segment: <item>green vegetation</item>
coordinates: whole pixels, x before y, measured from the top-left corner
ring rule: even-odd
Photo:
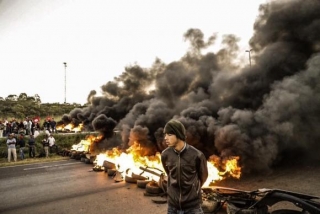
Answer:
[[[7,159],[3,158],[0,159],[0,167],[11,166],[18,165],[22,165],[38,163],[49,162],[57,161],[70,159],[70,157],[65,157],[57,155],[50,155],[50,158],[27,158],[23,160],[19,160],[19,157],[17,162],[7,162]],[[26,156],[28,156],[27,154]]]
[[[21,93],[19,96],[15,95],[10,95],[4,98],[0,96],[0,120],[6,118],[9,120],[15,118],[13,119],[21,120],[27,117],[33,118],[38,117],[42,118],[41,119],[38,124],[42,125],[43,121],[48,117],[55,117],[55,121],[59,121],[64,114],[68,114],[71,111],[76,108],[81,108],[86,107],[79,104],[73,103],[74,104],[64,103],[63,104],[57,103],[41,103],[40,95],[29,96],[25,93]],[[19,146],[17,146],[17,153],[18,161],[9,163],[7,161],[7,152],[6,137],[0,139],[0,166],[7,166],[21,164],[28,164],[32,163],[52,161],[61,160],[68,158],[53,154],[50,154],[50,158],[38,158],[39,154],[43,151],[43,147],[41,142],[44,138],[45,134],[41,133],[36,139],[36,158],[29,158],[29,150],[27,146],[24,151],[26,159],[24,160],[19,160]],[[57,146],[59,151],[64,150],[70,150],[74,144],[78,144],[82,140],[87,139],[87,135],[92,135],[97,136],[97,133],[58,133],[53,135],[56,141]],[[26,145],[28,145],[29,136],[25,136]]]
[[[53,135],[56,141],[56,145],[58,146],[58,150],[62,150],[64,149],[68,150],[72,148],[72,145],[77,144],[82,140],[87,139],[88,136],[91,135],[97,136],[99,134],[95,133],[75,133],[77,134],[69,133],[58,133],[60,134],[55,134]],[[28,151],[29,151],[27,147],[25,149],[25,155],[27,159],[29,160],[19,161],[15,163],[11,162],[12,163],[7,163],[7,150],[6,139],[8,138],[0,138],[0,166],[3,166],[15,164],[25,164],[44,161],[49,161],[49,160],[44,160],[47,158],[35,158],[31,161],[28,157]],[[39,155],[43,148],[41,141],[44,139],[45,134],[41,133],[36,139],[36,157]],[[50,159],[50,161],[54,160],[60,160],[65,158],[66,157],[61,157],[57,155],[51,155]],[[17,146],[17,156],[19,160],[19,147],[20,146]],[[29,138],[28,136],[27,136],[25,138],[26,144],[26,146]]]
[[[86,107],[75,103],[71,104],[67,103],[62,104],[58,103],[41,103],[40,96],[36,94],[35,96],[29,96],[25,93],[21,93],[19,96],[15,95],[10,95],[5,98],[0,97],[0,118],[10,118],[23,119],[26,117],[31,117],[31,118],[39,116],[41,118],[49,116],[55,116],[60,115],[67,114],[75,108],[79,108]]]

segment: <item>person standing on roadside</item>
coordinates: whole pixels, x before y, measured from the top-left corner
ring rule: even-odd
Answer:
[[[23,160],[25,156],[24,157],[25,142],[24,136],[22,133],[19,137],[18,141],[17,142],[17,143],[19,146],[20,159]]]
[[[55,137],[54,139],[53,134],[50,134],[49,139],[48,137],[49,147],[50,153],[52,153],[54,148],[56,148],[55,141]],[[56,149],[55,150],[56,152]]]
[[[167,188],[167,199],[168,207],[167,214],[176,214],[180,213],[187,214],[202,214],[204,213],[201,206],[202,202],[202,192],[201,188],[208,176],[207,160],[202,152],[185,142],[186,138],[186,131],[184,126],[179,120],[171,120],[164,126],[164,140],[168,147],[161,153],[161,161],[164,169],[168,177]]]
[[[16,163],[17,159],[16,146],[16,140],[13,135],[11,132],[11,135],[10,133],[6,142],[8,149],[8,162],[11,162],[11,154],[13,154],[13,158]]]
[[[33,133],[34,138],[38,137],[40,134],[39,130],[36,128],[34,131],[34,135]]]
[[[32,121],[29,117],[27,120],[27,134],[30,135],[32,134],[32,130],[31,132],[32,128]]]
[[[15,134],[19,133],[18,132],[18,123],[14,118],[11,122],[11,131],[9,131]]]
[[[50,130],[50,123],[47,118],[43,123],[43,130],[44,132],[48,131],[50,134],[49,128]]]
[[[11,122],[8,122],[6,126],[6,136],[7,136],[11,135],[9,134],[12,133],[12,129]]]
[[[25,120],[23,122],[25,134],[29,135],[27,134],[29,134],[28,131],[28,118],[25,118]]]
[[[5,127],[4,123],[1,121],[0,122],[0,138],[4,137],[3,136],[4,131]]]
[[[42,141],[43,146],[45,154],[45,157],[48,158],[49,156],[49,143],[47,135],[46,135],[44,139]]]
[[[55,122],[54,118],[52,118],[50,123],[52,131],[50,132],[55,133],[56,133],[56,120]]]
[[[3,135],[5,138],[8,134],[7,131],[7,127],[8,121],[5,117],[3,124],[4,126]]]
[[[33,135],[30,135],[30,137],[28,141],[29,149],[29,158],[34,158],[35,156],[35,139]]]

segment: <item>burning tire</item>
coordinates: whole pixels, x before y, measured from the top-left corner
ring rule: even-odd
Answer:
[[[130,183],[137,183],[137,179],[136,178],[132,178],[131,176],[126,175],[125,178],[125,182]]]
[[[146,192],[152,194],[159,194],[163,193],[163,191],[161,187],[159,187],[158,183],[153,181],[151,182],[149,182],[146,186]]]
[[[281,209],[283,210],[277,210],[270,213],[272,214],[298,214],[302,212],[300,211],[293,210]]]
[[[145,189],[147,184],[152,181],[148,180],[137,180],[137,187]]]
[[[75,157],[76,160],[81,160],[82,154],[78,152],[76,152],[74,157]]]
[[[116,167],[114,163],[107,161],[105,161],[104,160],[103,165],[106,169],[115,169]]]
[[[116,169],[107,169],[107,172],[108,176],[114,176],[116,172]]]
[[[61,156],[70,156],[69,153],[70,155],[70,151],[68,150],[63,150],[59,153],[61,153]]]
[[[145,177],[141,175],[133,173],[132,173],[131,177],[138,180],[147,180],[147,177]]]
[[[73,152],[71,152],[69,156],[70,156],[70,159],[75,159],[75,153]]]

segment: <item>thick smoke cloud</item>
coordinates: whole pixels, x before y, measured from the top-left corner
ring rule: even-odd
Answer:
[[[137,142],[149,148],[148,152],[162,151],[165,147],[162,134],[164,126],[168,120],[175,118],[181,121],[187,129],[187,142],[202,150],[207,157],[214,154],[224,158],[232,156],[240,156],[240,162],[245,172],[268,170],[285,159],[292,158],[292,154],[301,156],[306,153],[310,157],[316,157],[319,152],[320,133],[316,130],[320,124],[320,54],[320,2],[315,0],[295,0],[291,1],[274,1],[260,6],[260,13],[254,25],[254,34],[250,40],[253,56],[252,66],[243,67],[235,63],[239,48],[237,44],[239,40],[235,35],[225,35],[223,39],[223,48],[215,53],[211,52],[202,55],[201,51],[215,42],[215,34],[206,41],[200,29],[190,29],[184,36],[192,48],[180,60],[165,64],[158,58],[150,68],[142,68],[137,65],[130,66],[118,77],[102,86],[103,96],[96,97],[94,90],[88,95],[89,106],[83,109],[76,109],[62,119],[68,122],[83,123],[86,129],[99,131],[106,136],[106,142],[116,142],[127,148]],[[121,140],[117,142],[111,133],[114,128],[120,132]]]

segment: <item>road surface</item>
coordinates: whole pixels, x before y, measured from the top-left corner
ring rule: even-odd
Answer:
[[[115,183],[113,179],[103,172],[98,172],[92,171],[92,165],[71,159],[65,161],[17,166],[0,168],[0,214],[36,214],[40,213],[53,214],[104,214],[108,213],[117,214],[162,214],[166,213],[167,204],[156,204],[152,202],[150,197],[143,196],[144,190],[136,187],[136,185],[123,182]],[[313,195],[320,196],[320,161],[300,164],[292,161],[289,165],[277,168],[271,174],[252,174],[248,176],[244,176],[240,179],[230,179],[219,182],[215,185],[246,190],[255,190],[261,188],[280,189]],[[279,204],[274,208],[291,208],[292,204]]]
[[[0,168],[0,214],[15,214],[19,213],[30,214],[40,213],[55,214],[79,214],[83,213],[90,214],[104,214],[108,213],[119,214],[133,214],[137,213],[141,214],[148,213],[161,214],[166,213],[167,204],[156,204],[151,201],[151,198],[143,195],[145,190],[139,188],[134,184],[123,182],[116,183],[107,173],[92,171],[92,165],[71,159],[64,161],[16,166]]]

